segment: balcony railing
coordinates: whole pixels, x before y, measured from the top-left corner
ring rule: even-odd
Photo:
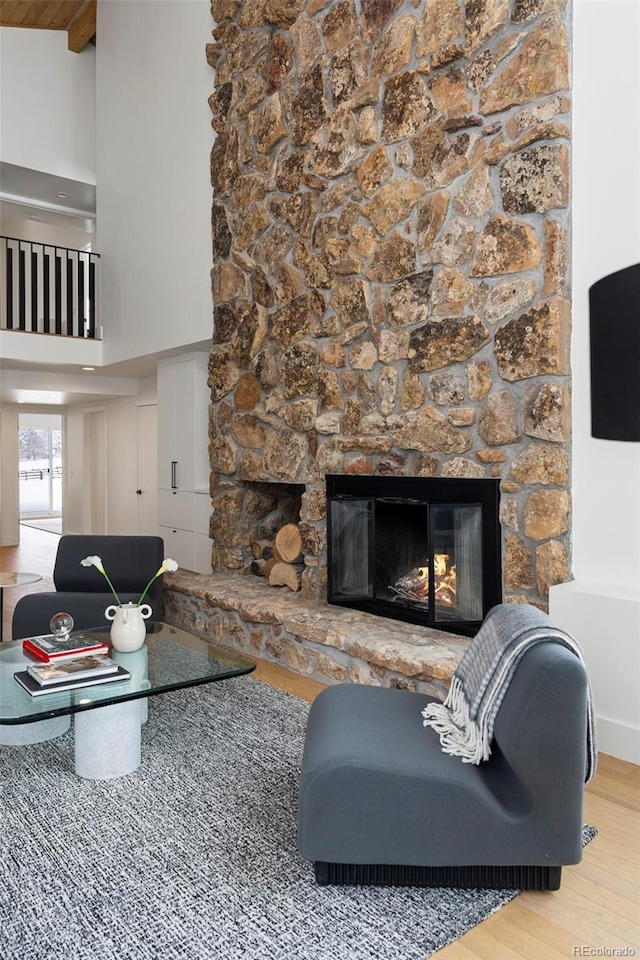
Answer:
[[[47,244],[24,241],[2,236],[0,240],[0,329],[60,335],[88,339],[100,339],[97,298],[98,266],[99,254]]]

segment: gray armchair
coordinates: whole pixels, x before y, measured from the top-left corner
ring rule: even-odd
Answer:
[[[164,542],[160,537],[147,536],[65,535],[60,538],[53,573],[55,592],[34,593],[23,597],[16,603],[12,624],[12,635],[14,640],[49,632],[49,623],[52,616],[59,612],[68,612],[74,619],[75,630],[108,625],[103,612],[115,600],[103,575],[94,566],[84,567],[80,562],[87,556],[99,556],[122,602],[136,602],[148,582],[160,567],[163,561]],[[162,619],[162,577],[158,577],[152,585],[144,600],[152,607],[151,621]]]
[[[490,757],[477,765],[443,752],[437,731],[423,726],[422,711],[434,699],[415,692],[356,684],[342,684],[327,688],[316,699],[309,713],[299,791],[298,842],[302,857],[315,862],[317,882],[438,886],[558,889],[562,865],[578,863],[582,855],[582,800],[590,750],[589,735],[590,704],[588,682],[582,658],[549,636],[549,642],[537,642],[522,655],[495,716]],[[532,613],[538,635],[548,618],[538,610]]]

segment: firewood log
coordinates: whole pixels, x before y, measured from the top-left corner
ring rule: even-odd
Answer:
[[[272,568],[268,578],[269,584],[273,586],[286,586],[293,591],[298,592],[300,585],[300,579],[298,570],[296,566],[292,564],[284,562],[276,562]]]
[[[271,541],[282,524],[283,523],[281,510],[273,509],[266,517],[262,518],[258,529],[256,539],[267,539]]]
[[[279,529],[276,535],[274,545],[274,556],[281,561],[288,563],[293,563],[300,557],[302,549],[302,537],[299,528],[297,524],[290,523],[285,525]]]
[[[267,560],[271,558],[273,554],[273,549],[272,544],[269,540],[261,539],[252,542],[250,548],[251,556],[256,560],[260,559]]]
[[[268,579],[271,571],[278,561],[274,558],[264,559],[260,558],[251,562],[250,569],[252,573],[258,576],[264,577]]]
[[[263,575],[267,578],[269,577],[272,570],[278,561],[273,557],[265,560],[265,565],[263,569]]]

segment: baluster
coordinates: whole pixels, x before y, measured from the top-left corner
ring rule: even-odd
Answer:
[[[20,244],[18,251],[18,329],[26,331],[26,301],[25,292],[26,278],[25,251]]]
[[[6,329],[13,329],[13,280],[14,262],[13,249],[7,243],[6,256]]]
[[[43,314],[43,333],[49,333],[51,324],[50,281],[50,257],[45,248],[43,246],[42,253],[42,292]]]
[[[63,300],[63,282],[62,257],[58,255],[57,249],[54,253],[54,286],[55,308],[55,334],[62,334]]]
[[[70,251],[66,250],[66,292],[67,296],[66,305],[66,328],[65,332],[67,336],[73,336],[73,301],[74,295],[73,272],[73,262],[70,256]]]
[[[38,297],[38,256],[32,245],[31,254],[31,332],[38,332],[38,308],[39,304]]]
[[[88,329],[87,333],[88,337],[92,339],[96,337],[96,264],[94,259],[90,254],[89,261],[89,291],[88,314]]]
[[[86,325],[84,296],[85,286],[85,269],[84,258],[82,254],[78,254],[77,259],[77,329],[74,334],[81,338],[86,335],[85,330]]]

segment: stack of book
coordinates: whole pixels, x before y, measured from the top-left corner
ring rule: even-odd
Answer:
[[[101,640],[91,640],[82,634],[72,635],[62,640],[58,639],[52,634],[25,638],[22,645],[24,652],[45,663],[56,662],[90,654],[108,654],[109,646]]]
[[[61,641],[52,636],[46,635],[23,640],[23,650],[40,661],[14,674],[16,680],[30,695],[35,696],[70,690],[81,687],[129,679],[131,673],[105,654],[109,651],[109,646],[100,641],[94,641],[80,635]]]

